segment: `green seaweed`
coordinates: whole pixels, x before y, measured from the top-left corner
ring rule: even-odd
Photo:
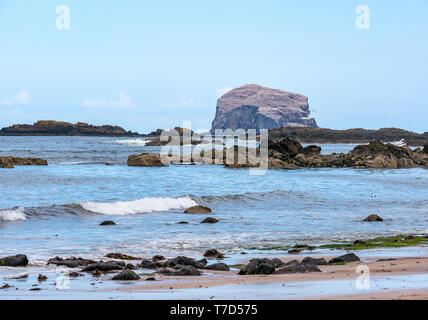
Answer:
[[[382,248],[395,248],[417,246],[421,245],[428,244],[428,237],[419,235],[396,235],[398,236],[384,237],[380,237],[356,242],[358,243],[338,243],[322,245],[317,248],[324,249],[342,249],[350,251],[354,251],[371,249]]]

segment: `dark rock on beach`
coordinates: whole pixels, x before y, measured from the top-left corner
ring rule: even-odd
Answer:
[[[27,266],[29,262],[27,256],[25,255],[19,254],[19,255],[0,258],[0,266],[15,267],[25,267]]]
[[[347,263],[360,261],[359,257],[357,256],[353,253],[350,253],[337,257],[334,258],[329,261],[329,264],[340,263]]]
[[[191,207],[184,211],[184,213],[191,214],[202,214],[211,213],[212,211],[209,207],[203,206],[193,206],[195,207]]]
[[[167,259],[163,256],[161,255],[156,255],[151,259],[154,261],[163,261]]]
[[[132,137],[138,136],[140,134],[129,131],[127,131],[118,126],[105,125],[101,126],[96,126],[81,122],[74,124],[66,122],[61,122],[50,120],[43,120],[37,122],[32,125],[22,124],[17,124],[4,128],[0,130],[0,136],[74,136],[110,136],[123,137],[127,136]]]
[[[116,275],[112,278],[112,280],[121,281],[136,281],[141,279],[139,275],[132,271],[127,269]]]
[[[198,270],[198,269],[193,266],[189,265],[177,265],[172,268],[165,268],[158,271],[158,273],[163,274],[169,276],[199,276],[203,274]]]
[[[101,262],[87,265],[82,271],[85,272],[91,272],[97,270],[102,272],[106,272],[118,270],[123,270],[125,267],[125,263],[121,262],[111,261],[107,262]]]
[[[224,263],[215,263],[217,264],[208,265],[205,269],[209,270],[224,271],[230,271],[230,269],[228,265]]]
[[[384,220],[379,216],[374,214],[369,216],[362,221],[366,222],[381,222]]]
[[[48,261],[48,265],[52,264],[54,265],[61,266],[65,266],[69,268],[72,268],[85,267],[90,264],[95,264],[96,262],[92,260],[78,257],[79,258],[74,257],[66,258],[54,257],[56,258],[53,258]]]
[[[162,162],[161,157],[159,154],[154,154],[144,153],[140,155],[132,155],[128,157],[128,163],[127,161],[128,166],[149,167],[162,167],[166,165]]]
[[[146,260],[147,259],[141,261],[140,268],[145,269],[158,269],[164,267],[165,263],[163,263],[158,261]]]
[[[199,260],[195,260],[195,259],[182,256],[180,256],[173,259],[168,260],[165,262],[165,266],[170,267],[174,267],[178,265],[187,266],[192,266],[198,269],[203,269],[205,268],[207,264],[207,260],[205,259]]]
[[[47,160],[36,158],[26,158],[18,157],[6,156],[2,156],[4,157],[0,157],[0,167],[5,168],[12,168],[15,166],[27,165],[36,166],[44,166],[48,165],[48,164]]]
[[[112,221],[102,221],[104,222],[100,223],[100,226],[112,226],[116,225],[116,223]]]
[[[297,273],[316,272],[321,272],[321,270],[314,264],[300,263],[298,264],[291,264],[280,269],[275,272],[275,274],[286,274]]]
[[[224,259],[224,254],[215,249],[209,249],[204,253],[204,257],[209,258],[214,258],[220,260]]]
[[[239,272],[240,275],[246,275],[265,274],[271,274],[275,272],[275,264],[272,260],[268,259],[252,259],[247,265],[242,268]]]
[[[120,260],[142,260],[139,258],[135,257],[124,254],[118,253],[110,253],[105,256],[108,258]]]
[[[327,265],[328,263],[325,258],[320,258],[318,259],[310,257],[307,257],[303,259],[301,263],[304,264],[321,265]]]

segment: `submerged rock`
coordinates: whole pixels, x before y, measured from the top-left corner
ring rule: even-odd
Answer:
[[[327,265],[328,263],[325,258],[320,258],[318,259],[310,257],[307,257],[303,259],[301,263],[304,264],[321,265]]]
[[[210,249],[206,251],[203,256],[207,258],[215,258],[219,260],[223,260],[224,258],[224,254],[219,251],[215,249]]]
[[[357,256],[353,253],[350,253],[337,257],[334,258],[329,261],[329,264],[340,263],[344,263],[355,262],[360,261],[359,257]]]
[[[200,223],[205,224],[214,224],[219,222],[220,221],[216,219],[211,217],[209,217],[205,219]]]
[[[190,265],[177,265],[172,268],[165,268],[158,271],[158,273],[159,273],[170,276],[199,276],[203,274],[196,268]]]
[[[203,206],[193,206],[184,211],[184,213],[191,214],[202,214],[211,213],[212,211],[209,207]]]
[[[28,264],[28,259],[26,255],[19,254],[19,255],[0,258],[0,266],[17,267],[26,267]]]
[[[100,226],[113,226],[117,224],[113,221],[102,221],[104,222],[100,223]]]
[[[7,156],[5,157],[0,157],[0,166],[4,167],[5,168],[13,168],[13,166],[19,165],[28,165],[45,166],[49,164],[46,160],[37,158],[25,158],[17,157]]]
[[[47,279],[47,276],[40,274],[38,276],[38,281],[41,282],[47,281],[48,277]]]
[[[121,281],[134,281],[139,280],[141,279],[139,275],[132,271],[127,269],[116,275],[112,278],[112,280]]]
[[[154,261],[163,261],[167,259],[163,256],[161,255],[156,255],[151,259]]]
[[[265,274],[271,274],[275,272],[275,264],[272,260],[266,259],[252,259],[247,265],[242,268],[239,272],[240,275],[246,275]]]
[[[374,214],[369,216],[362,221],[366,222],[381,222],[384,220],[379,216]]]
[[[91,264],[90,264],[85,268],[81,271],[86,272],[91,272],[96,270],[104,272],[112,271],[117,270],[121,270],[125,268],[125,264],[122,262],[111,261],[107,262],[102,262]]]

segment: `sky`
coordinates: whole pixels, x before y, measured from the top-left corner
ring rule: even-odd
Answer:
[[[87,0],[0,0],[0,127],[18,123],[32,123],[38,120],[53,120],[120,125],[126,129],[146,133],[159,128],[169,128],[182,125],[183,121],[192,121],[192,129],[209,129],[215,115],[217,99],[230,89],[251,83],[298,93],[308,96],[310,107],[320,127],[337,129],[397,127],[418,132],[428,131],[428,0],[397,1],[381,0],[338,0],[334,1],[284,0],[245,1],[241,0],[161,0],[153,1],[131,0]],[[69,29],[64,16],[62,6],[69,8]],[[363,12],[356,9],[362,5],[366,6]]]

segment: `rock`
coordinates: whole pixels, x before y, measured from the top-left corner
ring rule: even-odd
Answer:
[[[163,163],[159,154],[144,154],[144,153],[140,155],[132,155],[128,157],[128,163],[127,161],[128,166],[150,167],[162,167],[166,165]]]
[[[148,277],[148,279],[147,277],[145,281],[155,281],[157,280],[153,277]]]
[[[170,276],[200,276],[202,273],[196,268],[190,265],[177,265],[173,268],[165,268],[158,271],[158,273],[159,273]]]
[[[366,242],[362,240],[357,240],[353,242],[353,244],[358,245],[362,245],[366,244]]]
[[[143,259],[140,265],[140,268],[145,269],[155,269],[162,268],[164,265],[165,264],[158,261],[144,260]]]
[[[177,224],[185,225],[190,224],[186,221],[182,221]]]
[[[1,288],[0,286],[0,290],[5,290],[13,287],[11,286],[10,285],[6,283],[7,284],[4,284]]]
[[[167,259],[163,256],[161,255],[155,255],[152,259],[152,260],[157,262],[158,261],[163,261]]]
[[[293,266],[298,265],[301,263],[297,260],[296,259],[292,260],[284,264],[283,266]]]
[[[140,260],[142,259],[138,258],[124,254],[118,253],[110,253],[105,256],[108,258],[122,260]]]
[[[111,226],[116,225],[116,223],[112,221],[102,221],[104,222],[100,223],[100,226]]]
[[[100,126],[95,126],[80,122],[73,124],[66,122],[61,122],[50,120],[46,121],[38,121],[32,125],[18,124],[0,130],[0,135],[7,136],[113,136],[117,137],[122,136],[135,137],[140,135],[130,131],[125,131],[122,127],[106,125]]]
[[[428,144],[427,144],[425,145],[424,146],[424,147],[422,151],[424,154],[428,154]]]
[[[194,259],[182,256],[180,256],[173,259],[167,260],[165,264],[165,266],[170,267],[174,267],[179,265],[184,266],[192,266],[199,269],[203,269],[207,266],[207,261],[208,260],[204,259],[198,261]]]
[[[207,250],[204,254],[204,257],[209,258],[215,258],[219,260],[223,260],[224,258],[224,254],[215,249],[209,249],[211,250]]]
[[[320,258],[318,259],[310,257],[307,257],[303,259],[301,263],[304,264],[321,265],[326,265],[329,263],[324,259],[326,258]]]
[[[304,154],[306,156],[320,155],[322,150],[321,147],[314,145],[310,145],[306,147],[304,147],[301,151],[300,149],[300,153]]]
[[[217,103],[217,107],[216,116],[212,124],[212,130],[213,134],[217,128],[223,130],[230,129],[234,130],[241,129],[247,130],[252,129],[264,129],[277,128],[281,126],[292,126],[317,127],[315,120],[310,117],[308,98],[302,95],[297,94],[275,89],[271,89],[254,84],[250,84],[231,90],[220,98]]]
[[[213,211],[209,208],[204,206],[195,206],[190,208],[189,208],[183,213],[192,214],[203,214],[210,213]]]
[[[217,264],[208,265],[205,269],[209,270],[224,271],[230,271],[230,269],[228,265],[224,263],[215,263]]]
[[[49,164],[46,160],[37,158],[26,158],[7,156],[2,156],[4,157],[0,157],[0,166],[4,168],[12,168],[15,166],[27,165],[38,166],[45,166]]]
[[[298,254],[302,252],[302,249],[295,248],[290,250],[289,249],[288,254]]]
[[[369,216],[362,221],[366,222],[380,222],[384,220],[379,216],[374,214]]]
[[[270,151],[275,151],[281,154],[282,158],[283,159],[292,158],[296,156],[301,152],[304,150],[302,146],[297,140],[287,137],[286,138],[278,140],[273,140],[269,139],[268,147]]]
[[[93,273],[91,273],[93,277],[100,277],[102,275],[100,271],[97,269],[96,269],[91,272]]]
[[[294,264],[287,266],[284,267],[276,271],[275,274],[286,274],[297,273],[316,272],[321,272],[321,270],[314,264],[307,264],[301,263],[299,264]]]
[[[26,255],[19,254],[19,255],[0,258],[0,266],[15,267],[26,267],[28,264],[28,259]]]
[[[1,166],[0,164],[0,168],[13,169],[14,167],[14,165],[10,164],[2,164]]]
[[[273,259],[272,260],[273,264],[274,262],[275,268],[278,268],[285,265],[285,263],[279,259],[275,258]]]
[[[83,277],[83,275],[81,273],[77,272],[71,272],[67,275],[70,277],[76,278],[79,277]]]
[[[47,281],[48,277],[47,279],[47,276],[40,274],[38,276],[38,281],[41,282]]]
[[[132,271],[127,269],[116,275],[112,278],[112,280],[121,281],[136,281],[141,279],[139,275]]]
[[[76,268],[96,263],[95,261],[88,259],[80,258],[73,257],[64,259],[59,257],[54,257],[56,258],[53,258],[48,261],[48,265],[53,264],[59,266],[65,266],[69,268]]]
[[[239,275],[245,275],[264,274],[271,274],[275,272],[275,265],[273,261],[268,259],[251,259],[249,263],[240,270]]]
[[[359,257],[358,257],[353,253],[350,253],[337,257],[334,258],[329,261],[329,264],[340,263],[346,263],[360,261]]]
[[[85,272],[91,272],[95,270],[102,271],[100,272],[105,272],[119,270],[123,270],[125,266],[126,265],[122,262],[111,261],[107,262],[101,262],[87,265],[82,271]]]
[[[205,219],[200,223],[205,224],[214,224],[219,222],[220,221],[216,219],[211,217],[209,217]]]

